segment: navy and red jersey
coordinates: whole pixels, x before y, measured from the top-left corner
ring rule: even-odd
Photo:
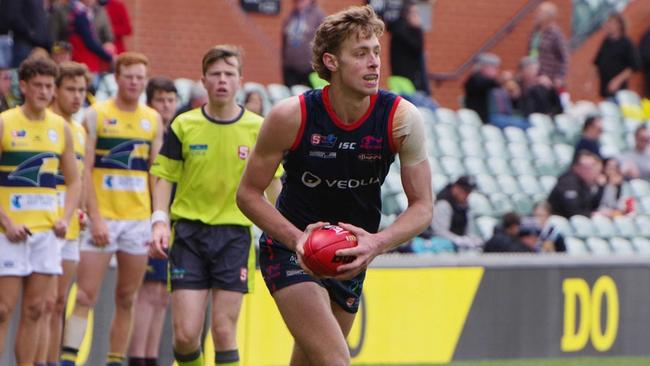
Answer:
[[[324,90],[312,90],[300,96],[302,118],[300,130],[292,147],[286,155],[283,163],[286,174],[283,178],[283,188],[277,202],[277,208],[289,221],[302,230],[311,223],[325,221],[334,224],[341,222],[352,224],[372,233],[377,232],[381,215],[381,186],[395,157],[396,149],[392,134],[393,118],[400,97],[385,91],[380,91],[372,96],[369,108],[361,118],[352,124],[344,124],[336,115],[330,103],[327,86]]]

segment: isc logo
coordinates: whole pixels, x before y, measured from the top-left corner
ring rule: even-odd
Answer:
[[[332,263],[341,263],[345,264],[350,263],[356,258],[353,256],[333,256],[332,261]]]
[[[616,284],[610,276],[601,276],[594,284],[590,292],[589,284],[583,278],[568,278],[563,281],[564,305],[564,331],[561,341],[561,348],[563,352],[575,352],[583,350],[590,338],[595,350],[602,352],[609,351],[616,339],[619,322],[619,299]],[[601,324],[601,310],[604,298],[606,299],[605,318]],[[604,331],[600,325],[604,324]],[[575,324],[578,318],[580,323]]]
[[[345,150],[355,150],[356,148],[357,143],[355,142],[340,142],[338,146],[338,149]]]

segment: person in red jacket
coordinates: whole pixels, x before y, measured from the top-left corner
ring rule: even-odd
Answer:
[[[112,52],[101,44],[97,36],[93,21],[94,16],[92,10],[97,0],[81,0],[76,2],[72,5],[71,16],[71,26],[72,30],[69,39],[72,49],[72,57],[73,61],[83,63],[87,65],[89,70],[93,73],[100,71],[102,61],[112,62],[113,58]]]
[[[124,43],[124,37],[132,34],[132,28],[127,8],[122,0],[99,0],[100,4],[104,5],[105,9],[109,16],[114,35],[114,43],[116,50],[117,56],[126,50]]]

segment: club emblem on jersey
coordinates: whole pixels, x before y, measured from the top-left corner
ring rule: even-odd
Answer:
[[[47,133],[48,137],[51,140],[49,141],[56,142],[58,139],[58,133],[53,129],[49,129]]]
[[[121,168],[132,169],[134,160],[139,159],[146,161],[149,157],[149,145],[145,142],[141,140],[135,140],[122,143],[112,148],[108,154],[101,158],[101,162],[107,164],[113,164]]]
[[[369,135],[367,136],[366,136],[361,139],[361,143],[360,145],[361,149],[370,150],[378,150],[382,149],[383,142],[383,138],[379,138]]]
[[[42,186],[47,187],[53,187],[55,175],[57,174],[59,163],[58,157],[53,153],[42,153],[28,159],[16,167],[8,176],[8,180],[18,181],[36,187]]]
[[[337,140],[336,136],[332,134],[326,135],[316,134],[312,134],[311,137],[310,141],[312,146],[330,148],[334,147]]]
[[[240,145],[238,148],[238,155],[240,159],[244,160],[248,158],[249,154],[249,150],[250,150],[248,146]]]

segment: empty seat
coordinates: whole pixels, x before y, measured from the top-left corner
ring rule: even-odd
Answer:
[[[561,143],[553,145],[553,150],[558,161],[562,167],[568,167],[572,160],[574,152],[574,148],[573,146]]]
[[[462,142],[468,141],[472,141],[476,143],[481,143],[482,139],[480,127],[472,125],[466,124],[460,124],[457,128],[459,134]]]
[[[551,225],[557,229],[560,233],[566,237],[574,235],[573,228],[569,220],[564,217],[555,215],[551,215],[548,220]]]
[[[521,128],[510,126],[503,128],[504,135],[506,136],[506,140],[509,142],[518,142],[527,143],[528,141],[525,132]]]
[[[450,183],[448,178],[446,175],[438,173],[433,173],[432,176],[432,184],[433,192],[436,193],[441,191],[446,185]]]
[[[531,175],[519,175],[517,178],[520,187],[523,192],[531,196],[545,193],[542,187],[537,178]]]
[[[312,89],[308,86],[304,85],[293,85],[290,89],[293,96],[301,95],[310,90]]]
[[[650,238],[650,216],[642,215],[640,215],[635,217],[635,222],[638,229],[639,236],[647,237]]]
[[[476,157],[468,157],[464,159],[464,163],[467,173],[471,175],[486,174],[488,173],[488,169],[484,163],[483,159]]]
[[[539,182],[540,182],[543,189],[546,194],[549,194],[555,186],[557,182],[557,177],[553,176],[545,175],[540,177],[539,178]]]
[[[591,219],[592,224],[595,230],[596,235],[602,238],[610,238],[618,234],[617,230],[612,220],[605,216],[601,215],[594,215]]]
[[[631,255],[635,254],[635,249],[630,241],[624,238],[620,237],[613,237],[609,239],[609,243],[614,253],[618,255]]]
[[[174,80],[174,85],[176,88],[179,101],[178,100],[178,105],[181,106],[188,104],[191,98],[191,92],[192,88],[195,83],[193,80],[185,78],[178,78]]]
[[[497,175],[496,178],[498,186],[501,192],[509,195],[522,192],[517,181],[513,176],[509,175]]]
[[[636,197],[645,197],[650,195],[650,183],[647,181],[643,179],[633,179],[629,181],[631,190]]]
[[[553,121],[550,116],[545,114],[539,113],[533,113],[528,116],[528,118],[531,123],[533,127],[538,128],[547,132],[547,133],[551,133],[555,128]]]
[[[463,157],[463,153],[458,145],[457,141],[446,139],[440,139],[437,143],[440,155],[443,156],[450,156],[454,157],[459,158]]]
[[[526,159],[515,158],[511,160],[510,164],[515,174],[520,175],[537,175],[537,171],[532,164],[530,160]]]
[[[636,225],[634,221],[631,217],[627,216],[617,216],[613,220],[619,234],[625,238],[629,238],[634,237],[638,235],[638,231]]]
[[[585,242],[590,252],[594,255],[602,256],[605,255],[611,255],[612,251],[607,241],[601,238],[597,237],[588,237]]]
[[[510,156],[506,146],[503,142],[497,141],[486,141],[483,147],[487,155],[487,158],[499,158],[508,159]]]
[[[287,86],[282,84],[273,83],[267,85],[267,90],[271,99],[272,103],[276,103],[291,96],[291,90]]]
[[[639,254],[646,255],[650,255],[650,239],[649,239],[645,237],[636,237],[632,239],[632,242],[636,250]]]
[[[535,127],[531,127],[526,130],[526,134],[530,142],[535,143],[540,143],[551,144],[551,132],[541,128]]]
[[[583,238],[588,237],[592,235],[596,232],[591,220],[587,217],[580,215],[574,215],[569,220],[572,226],[574,233],[574,235]]]
[[[498,185],[495,180],[491,175],[485,174],[477,174],[475,177],[479,191],[485,194],[490,195],[490,194],[500,192]]]
[[[507,195],[503,193],[495,193],[490,195],[490,201],[494,210],[494,215],[500,216],[508,212],[514,212],[514,206]]]
[[[551,147],[551,145],[544,143],[533,143],[530,148],[531,153],[532,151],[532,156],[537,159],[551,159],[551,160],[555,159],[555,156]]]
[[[458,118],[462,124],[467,125],[471,125],[477,127],[481,127],[483,124],[481,120],[479,115],[473,110],[464,108],[460,108],[456,113]]]
[[[424,107],[418,107],[418,111],[419,110],[422,117],[426,124],[432,124],[430,125],[437,123],[437,118],[435,112],[428,108]]]
[[[494,233],[494,228],[498,225],[498,221],[496,218],[488,216],[481,216],[476,219],[476,225],[478,229],[480,236],[485,240],[489,240]]]
[[[459,123],[458,119],[455,112],[453,110],[446,108],[439,108],[435,110],[435,112],[438,122],[443,123],[455,125],[458,125]]]
[[[516,193],[511,196],[511,201],[514,207],[515,211],[521,215],[529,215],[531,212],[533,207],[533,203],[529,196],[521,193]]]
[[[589,252],[583,240],[570,236],[565,238],[565,244],[567,248],[567,253],[571,255],[585,255],[589,253]]]
[[[576,140],[582,128],[582,124],[575,118],[567,114],[559,114],[555,116],[555,124],[559,132],[564,136],[567,141],[573,142]]]
[[[461,176],[466,174],[465,169],[459,158],[448,156],[444,156],[439,160],[443,171],[446,174],[452,179],[454,180]]]
[[[433,126],[436,137],[438,142],[444,141],[445,140],[456,141],[459,139],[457,134],[455,125],[449,124],[438,123]]]
[[[474,140],[463,139],[461,143],[461,149],[464,155],[470,157],[474,157],[485,158],[485,154],[486,154],[480,141]]]
[[[512,175],[512,169],[509,164],[507,160],[503,158],[494,157],[487,160],[487,164],[489,168],[493,175]]]
[[[641,106],[641,100],[638,94],[632,90],[628,90],[624,89],[625,90],[620,90],[616,92],[615,97],[619,105],[630,105]]]
[[[505,137],[500,129],[492,125],[485,124],[481,126],[481,132],[483,136],[483,140],[489,143],[496,141],[503,143],[505,143]]]
[[[509,154],[512,158],[527,159],[531,159],[531,152],[529,148],[529,144],[520,142],[512,142],[507,145]]]
[[[393,195],[403,191],[401,180],[401,176],[399,172],[389,171],[382,186],[382,190],[385,194],[389,195]]]
[[[616,103],[609,101],[601,101],[598,105],[600,112],[603,117],[622,118],[619,107]]]
[[[557,163],[556,159],[534,159],[534,166],[537,174],[543,176],[557,176],[561,174],[562,169]]]
[[[493,215],[493,209],[490,202],[487,197],[482,194],[478,192],[474,191],[469,195],[468,202],[470,209],[471,214],[478,216],[489,216]]]

